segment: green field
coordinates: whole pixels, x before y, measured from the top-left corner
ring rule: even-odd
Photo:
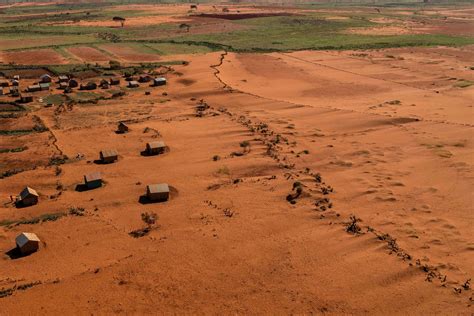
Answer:
[[[300,4],[301,8],[311,9],[301,14],[290,16],[252,18],[243,20],[224,21],[232,26],[228,31],[214,32],[211,26],[208,31],[193,32],[202,25],[198,18],[191,19],[188,23],[189,31],[183,31],[179,23],[163,23],[159,24],[119,27],[69,25],[66,21],[111,21],[113,16],[120,16],[125,18],[164,15],[158,11],[136,10],[120,10],[116,2],[96,4],[56,4],[52,5],[11,7],[1,10],[0,31],[0,50],[9,51],[43,48],[53,48],[72,63],[81,61],[64,48],[78,45],[96,48],[113,59],[113,55],[100,45],[107,43],[115,43],[130,46],[138,52],[149,54],[164,55],[202,53],[224,49],[239,52],[262,52],[298,50],[359,49],[419,46],[458,46],[474,44],[474,34],[450,35],[445,33],[388,35],[364,35],[347,32],[359,28],[380,27],[380,24],[372,22],[373,18],[386,18],[394,20],[387,25],[396,26],[405,21],[422,21],[436,24],[446,18],[435,12],[427,13],[431,7],[417,3],[407,3],[400,5],[389,4],[376,6],[381,9],[368,10],[363,4],[356,7],[352,5],[309,3]],[[412,14],[399,14],[398,9],[408,11]],[[344,19],[331,19],[336,14]],[[341,11],[327,12],[328,9]]]

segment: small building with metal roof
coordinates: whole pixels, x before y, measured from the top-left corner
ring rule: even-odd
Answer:
[[[33,96],[31,94],[27,93],[22,93],[20,96],[20,101],[23,103],[28,103],[33,102]]]
[[[121,133],[126,133],[130,130],[128,125],[123,122],[119,122],[117,129],[118,132]]]
[[[103,163],[112,163],[118,160],[118,152],[114,149],[107,149],[100,151],[100,161]]]
[[[49,83],[39,83],[39,85],[42,91],[45,90],[45,91],[50,89],[50,85],[52,84]]]
[[[168,184],[164,183],[159,183],[161,184],[153,184],[147,185],[146,195],[149,201],[167,201],[169,198],[170,190]]]
[[[120,83],[120,79],[118,78],[110,78],[110,85],[119,85]]]
[[[167,82],[166,78],[162,77],[158,78],[155,78],[153,81],[153,86],[162,86],[167,84]]]
[[[41,76],[40,79],[41,83],[50,83],[52,82],[52,78],[49,74],[45,74]]]
[[[138,81],[132,80],[134,81],[129,81],[128,86],[130,88],[135,88],[139,87],[139,85]]]
[[[93,189],[98,188],[102,186],[102,176],[100,172],[95,172],[91,173],[84,175],[84,183],[87,189]]]
[[[41,86],[38,84],[33,84],[35,85],[31,85],[27,87],[27,91],[30,92],[34,92],[41,91]]]
[[[20,193],[17,200],[17,204],[21,205],[22,206],[31,206],[37,204],[39,199],[39,195],[36,190],[33,189],[27,186]]]
[[[18,249],[22,255],[27,255],[36,252],[39,248],[40,240],[37,235],[33,233],[24,232],[19,235],[15,238],[16,245]]]
[[[150,142],[146,144],[146,154],[151,155],[157,155],[165,152],[166,146],[164,142],[162,141],[153,141],[155,142]]]
[[[60,75],[58,78],[59,83],[63,82],[67,83],[69,81],[69,77],[66,75]]]

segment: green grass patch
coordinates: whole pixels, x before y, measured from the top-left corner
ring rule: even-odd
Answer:
[[[21,146],[23,147],[11,148],[0,149],[0,153],[16,153],[24,151],[28,149],[28,147],[26,146]]]
[[[0,221],[0,226],[11,226],[28,225],[37,224],[50,221],[55,221],[63,217],[68,215],[69,214],[64,212],[61,212],[57,213],[49,213],[27,219],[13,220],[6,220]]]
[[[18,33],[14,30],[9,34],[2,33],[3,28],[0,28],[0,44],[0,51],[14,51],[28,49],[53,48],[53,49],[59,46],[70,46],[80,44],[88,44],[101,43],[103,41],[92,34],[88,35],[75,35],[71,36],[57,35],[48,35],[23,32]]]
[[[49,95],[44,98],[43,99],[44,103],[48,104],[59,105],[63,103],[67,100],[66,96],[59,94],[52,94],[50,95]]]
[[[449,46],[456,46],[474,44],[474,37],[468,37],[428,34],[386,36],[349,34],[343,32],[350,28],[367,27],[377,25],[364,18],[358,17],[352,17],[347,20],[328,20],[308,16],[304,17],[275,17],[251,19],[234,23],[243,23],[251,29],[222,33],[195,35],[185,35],[175,39],[177,41],[190,42],[212,48],[213,44],[234,51],[253,52],[289,51],[294,50],[359,49],[371,49],[413,46],[434,46],[438,45]]]
[[[144,46],[148,47],[154,50],[158,54],[163,55],[186,54],[191,54],[206,53],[214,51],[214,50],[206,46],[181,43],[182,44],[174,43],[152,43],[148,44],[144,44]]]
[[[35,130],[33,129],[18,129],[16,130],[0,130],[0,135],[7,136],[18,136],[30,134],[35,132]]]
[[[69,98],[74,101],[78,103],[87,103],[96,102],[99,100],[104,98],[104,95],[98,93],[85,91],[79,91],[75,93],[70,95]]]

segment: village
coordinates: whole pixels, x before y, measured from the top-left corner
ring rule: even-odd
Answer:
[[[474,88],[473,11],[469,3],[440,3],[431,1],[385,2],[246,1],[185,3],[176,1],[154,2],[75,1],[27,2],[0,2],[0,315],[62,314],[320,315],[471,314],[474,240],[472,202],[473,183],[472,94]]]
[[[121,81],[120,78],[101,79],[99,83],[93,81],[89,81],[85,83],[80,83],[77,79],[71,78],[67,75],[59,75],[55,83],[52,76],[48,74],[43,74],[38,81],[21,89],[19,75],[15,75],[11,78],[5,78],[0,81],[0,97],[3,96],[11,98],[15,98],[15,102],[26,103],[33,102],[34,95],[33,93],[41,91],[49,91],[52,89],[62,90],[64,94],[72,93],[74,89],[85,91],[95,90],[99,88],[104,90],[108,89],[112,86],[119,86]],[[153,78],[151,75],[141,75],[137,78],[129,74],[124,75],[124,79],[127,83],[127,88],[138,88],[142,84],[148,83],[150,87],[154,87],[166,85],[166,78],[162,77]]]
[[[15,75],[11,78],[5,78],[6,80],[0,82],[0,96],[6,96],[12,98],[18,98],[13,102],[26,103],[34,102],[34,92],[54,90],[54,85],[56,82],[56,89],[63,91],[64,94],[73,92],[73,89],[85,90],[108,89],[112,86],[119,86],[121,81],[120,78],[101,79],[99,84],[93,81],[89,81],[84,84],[75,79],[65,75],[58,76],[56,81],[50,74],[43,74],[38,81],[21,90],[22,86],[19,75]],[[10,251],[17,256],[25,256],[30,255],[39,249],[40,240],[34,232],[24,232],[16,237],[16,247]],[[15,197],[11,196],[11,201],[17,208],[21,208],[33,206],[39,203],[39,193],[33,188],[27,186]],[[169,200],[170,190],[167,183],[159,183],[146,185],[146,202],[163,202]],[[124,79],[127,83],[127,88],[138,88],[142,84],[147,84],[151,87],[163,86],[167,84],[166,78],[162,77],[153,78],[149,75],[141,75],[137,78],[129,74],[125,74]],[[103,180],[101,171],[89,173],[84,175],[84,183],[77,185],[76,190],[79,191],[92,190],[102,187]],[[162,154],[170,150],[163,141],[147,142],[144,150],[140,153],[144,156],[153,156]],[[99,152],[99,157],[97,164],[106,164],[118,162],[119,153],[114,149],[105,149]],[[118,122],[116,133],[123,134],[131,131],[125,122]],[[149,90],[145,94],[150,95]]]

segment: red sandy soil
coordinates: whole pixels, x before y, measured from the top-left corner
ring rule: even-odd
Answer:
[[[0,248],[5,253],[13,247],[15,235],[23,231],[36,232],[43,242],[38,253],[12,261],[7,255],[0,262],[0,289],[13,289],[13,294],[0,299],[3,314],[73,313],[306,314],[470,314],[472,290],[461,287],[473,275],[472,156],[472,88],[455,88],[443,76],[470,79],[468,50],[437,48],[357,52],[305,52],[257,55],[213,54],[189,56],[190,65],[173,67],[183,75],[168,73],[169,86],[157,88],[143,86],[120,99],[103,101],[96,105],[78,105],[59,113],[44,107],[35,112],[50,129],[50,149],[73,158],[79,154],[85,158],[55,167],[38,168],[0,180],[0,222],[65,211],[72,206],[86,208],[85,216],[66,216],[54,222],[0,227]],[[169,202],[157,204],[139,204],[139,198],[148,183],[166,182],[176,188]],[[37,189],[41,196],[37,206],[17,209],[9,204],[9,195],[16,194],[27,184]],[[84,173],[102,171],[107,184],[98,190],[79,192],[74,190]],[[135,239],[127,234],[144,225],[139,216],[144,212],[156,212],[159,216],[156,228],[146,237]],[[162,156],[144,157],[139,153],[150,140],[164,140],[171,150]],[[118,163],[99,166],[93,163],[103,148],[116,148],[120,155]],[[360,221],[361,235],[348,234],[345,227],[353,213]],[[303,193],[292,205],[286,199],[295,181],[301,182]],[[131,133],[114,134],[117,121],[130,119]],[[196,117],[195,105],[202,98],[212,107],[201,117]],[[231,152],[242,152],[241,142],[250,142],[250,152],[234,157]],[[329,198],[333,207],[324,209],[314,203],[323,198]],[[328,185],[335,189],[325,196],[321,193]],[[315,181],[316,172],[322,175],[322,183]]]
[[[68,53],[69,52],[82,60],[86,62],[99,62],[108,61],[112,58],[111,57],[106,55],[100,51],[92,47],[82,46],[78,46],[80,47],[72,47],[68,49]]]
[[[66,59],[58,53],[51,49],[36,49],[38,50],[14,51],[8,52],[4,52],[0,51],[0,60],[4,63],[8,63],[13,62],[18,64],[39,65],[45,64],[49,65],[54,64],[63,64],[68,63]]]

